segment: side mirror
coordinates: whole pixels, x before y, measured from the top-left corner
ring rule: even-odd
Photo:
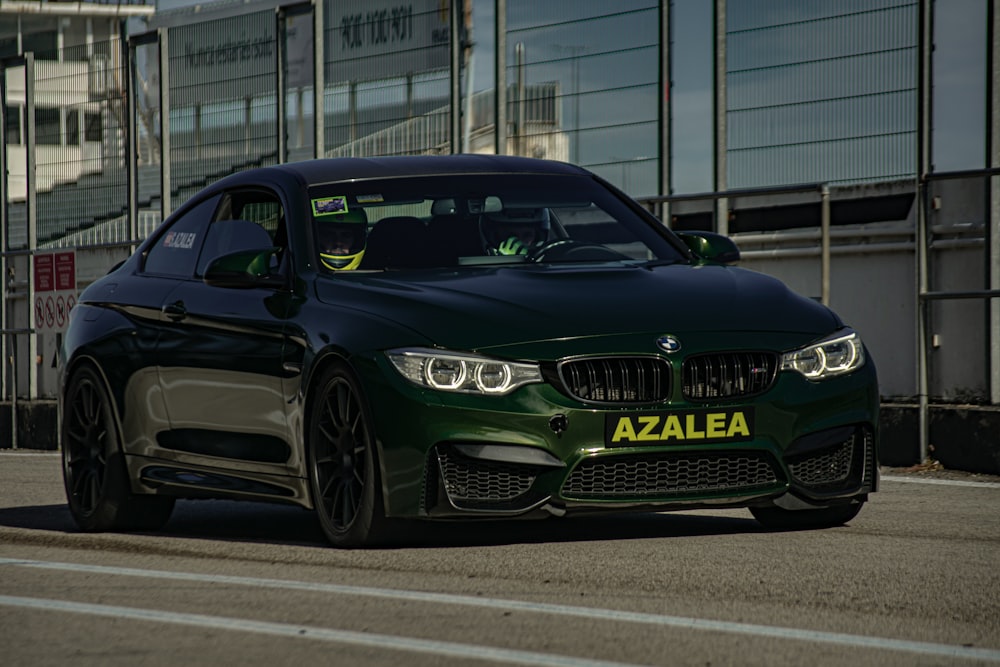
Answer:
[[[697,258],[705,262],[725,264],[736,262],[740,259],[740,252],[734,241],[729,237],[712,232],[702,231],[687,231],[677,233]]]
[[[204,275],[203,280],[206,284],[218,287],[231,288],[247,288],[273,286],[280,283],[281,278],[270,272],[271,259],[278,248],[271,247],[251,250],[245,250],[220,256],[210,261]]]

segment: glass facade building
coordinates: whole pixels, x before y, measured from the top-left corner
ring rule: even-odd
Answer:
[[[730,188],[786,185],[801,182],[827,182],[831,184],[892,180],[914,176],[916,163],[918,30],[918,3],[895,0],[855,0],[831,3],[780,1],[729,0],[726,7],[727,180]]]
[[[565,134],[568,144],[567,161],[586,167],[638,195],[657,195],[659,117],[660,7],[656,0],[624,0],[612,3],[595,0],[561,0],[542,2],[530,0],[507,0],[507,78],[510,83],[522,76],[530,83],[555,82],[558,86],[557,100],[561,121],[557,130]],[[520,66],[518,62],[518,48],[522,49]]]

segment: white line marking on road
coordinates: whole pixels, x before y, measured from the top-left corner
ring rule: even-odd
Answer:
[[[121,619],[157,622],[253,633],[302,639],[311,639],[383,649],[399,650],[434,655],[545,667],[639,667],[632,664],[602,661],[566,656],[466,644],[324,628],[243,619],[66,601],[0,595],[0,605],[51,611],[77,613]]]
[[[979,488],[989,488],[1000,489],[1000,483],[941,479],[915,478],[891,475],[883,475],[879,478],[883,481],[907,483],[937,485]]]
[[[853,647],[890,650],[917,654],[1000,662],[1000,650],[800,629],[625,611],[448,594],[319,583],[313,582],[150,570],[5,558],[0,558],[0,566],[5,565],[119,576],[125,576],[306,591],[488,608],[497,610],[529,612],[697,630],[704,630],[761,637],[807,641]]]
[[[34,450],[36,451],[16,449],[18,450],[8,450],[0,450],[0,455],[5,456],[41,457],[56,457],[61,453],[57,451],[48,451]]]

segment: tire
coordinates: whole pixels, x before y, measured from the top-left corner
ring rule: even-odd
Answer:
[[[788,510],[776,507],[756,508],[751,508],[751,512],[756,520],[766,528],[771,530],[786,531],[827,528],[839,526],[847,523],[857,516],[864,504],[864,501],[815,510]]]
[[[338,364],[328,368],[321,379],[310,411],[307,442],[310,485],[313,503],[324,534],[333,546],[347,548],[370,546],[381,543],[386,537],[388,525],[383,506],[378,461],[371,415],[360,385],[345,365]]]
[[[73,374],[64,399],[64,412],[60,431],[64,482],[69,509],[73,519],[80,529],[87,532],[146,530],[157,530],[167,522],[174,507],[174,497],[132,494],[122,451],[118,427],[110,397],[102,379],[92,367],[83,366]]]

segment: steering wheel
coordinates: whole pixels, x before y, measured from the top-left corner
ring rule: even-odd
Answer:
[[[528,260],[533,262],[552,261],[582,262],[593,261],[606,261],[628,259],[628,257],[599,243],[580,241],[567,238],[562,238],[547,242],[531,250],[528,254]]]

